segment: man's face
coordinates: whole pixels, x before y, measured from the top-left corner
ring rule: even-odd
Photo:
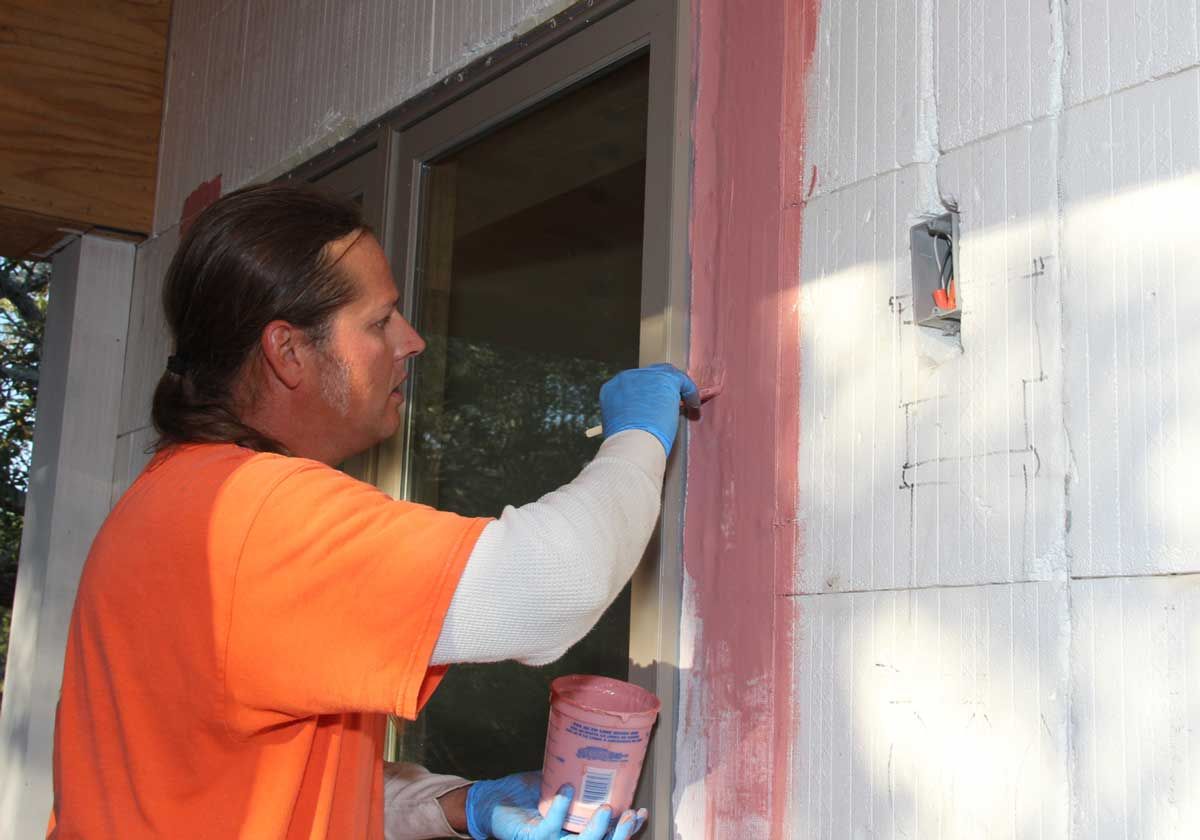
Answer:
[[[334,315],[328,337],[320,349],[321,378],[320,391],[331,447],[348,458],[393,435],[400,425],[403,408],[403,385],[408,373],[408,359],[425,350],[425,343],[397,310],[398,294],[384,252],[373,235],[356,233],[330,244],[331,257],[338,260],[338,266],[356,285],[357,297]]]

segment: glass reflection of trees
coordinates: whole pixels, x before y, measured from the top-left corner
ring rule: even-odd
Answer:
[[[417,374],[413,447],[414,498],[466,515],[495,517],[506,504],[521,505],[571,480],[594,455],[600,440],[585,438],[585,429],[599,422],[598,395],[600,385],[627,363],[533,353],[479,340],[432,335],[422,364],[445,372],[444,387]],[[550,680],[564,673],[597,673],[624,676],[627,669],[629,594],[627,589],[586,639],[549,667],[531,668],[513,662],[457,666],[450,671],[416,726],[404,727],[401,748],[406,758],[420,761],[432,770],[482,779],[541,766]]]
[[[416,362],[409,445],[409,498],[471,516],[499,516],[504,506],[528,503],[572,480],[595,453],[601,441],[585,438],[585,429],[598,423],[599,386],[620,369],[636,366],[639,352],[649,61],[642,54],[426,165],[423,169],[417,271],[417,327],[430,346]],[[593,631],[557,663],[542,669],[510,663],[453,667],[418,722],[401,730],[401,754],[439,771],[480,778],[541,766],[551,680],[559,674],[582,672],[627,677],[630,603],[627,589]]]
[[[420,367],[445,368],[444,386],[417,373],[413,451],[413,497],[441,508],[470,516],[498,516],[505,504],[520,505],[571,480],[595,453],[600,440],[585,438],[584,430],[599,423],[598,388],[622,367],[621,363],[532,352],[481,340],[431,335]]]

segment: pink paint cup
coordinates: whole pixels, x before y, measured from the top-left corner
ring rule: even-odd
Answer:
[[[600,676],[572,675],[558,678],[551,684],[551,704],[542,779],[540,810],[544,816],[562,784],[571,784],[575,791],[565,827],[572,832],[581,832],[594,812],[603,805],[610,804],[615,818],[630,807],[643,763],[651,730],[662,704],[655,695],[636,685]]]

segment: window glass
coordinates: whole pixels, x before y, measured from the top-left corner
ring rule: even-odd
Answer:
[[[648,61],[643,57],[625,64],[424,167],[417,267],[417,326],[429,347],[415,363],[410,435],[409,498],[468,515],[499,515],[504,505],[527,503],[571,480],[595,453],[600,439],[587,439],[585,429],[599,423],[598,390],[608,376],[637,364],[640,323]],[[402,725],[400,757],[421,762],[431,769],[480,779],[541,766],[550,680],[561,674],[587,672],[625,678],[628,669],[629,595],[627,588],[593,632],[553,666],[535,669],[511,663],[454,667],[417,723]]]

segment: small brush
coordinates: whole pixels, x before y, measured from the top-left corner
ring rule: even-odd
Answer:
[[[699,399],[702,404],[719,395],[723,389],[721,384],[706,386],[699,387]],[[585,436],[590,439],[604,434],[603,425],[596,425],[585,430]]]

